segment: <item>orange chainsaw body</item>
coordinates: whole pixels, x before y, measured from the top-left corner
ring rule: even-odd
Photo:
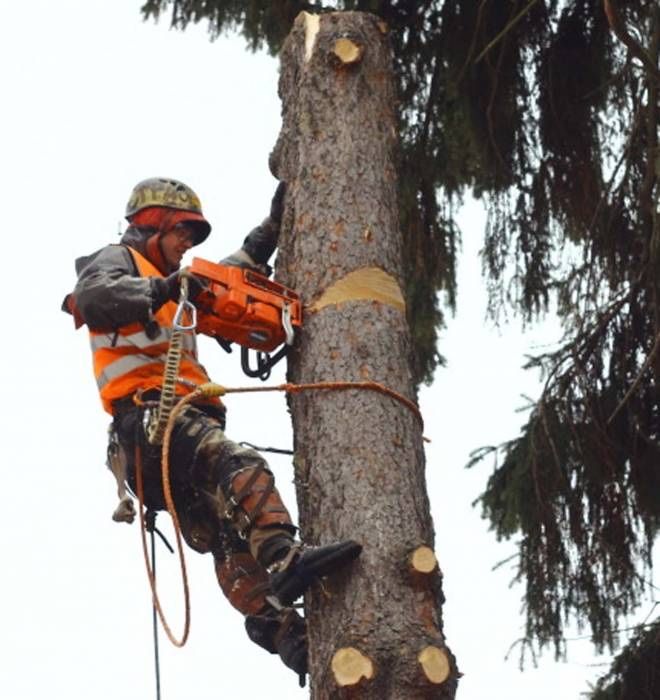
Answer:
[[[302,324],[302,307],[299,296],[292,290],[269,279],[263,275],[248,269],[214,263],[200,258],[194,258],[190,267],[191,272],[207,281],[209,289],[201,293],[194,301],[198,310],[197,330],[201,333],[235,342],[245,347],[270,352],[286,341],[286,331],[283,322],[283,314],[287,306],[292,329]]]

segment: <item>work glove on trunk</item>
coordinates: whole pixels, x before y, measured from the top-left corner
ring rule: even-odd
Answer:
[[[268,276],[272,273],[272,269],[268,262],[277,246],[284,206],[284,201],[287,185],[282,181],[278,185],[271,201],[269,216],[258,226],[251,231],[245,239],[240,249],[220,262],[224,264],[251,269]]]
[[[284,200],[288,183],[281,181],[278,185],[271,201],[269,217],[279,230],[281,224],[284,207]]]

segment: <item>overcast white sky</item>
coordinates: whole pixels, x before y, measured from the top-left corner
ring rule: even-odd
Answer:
[[[188,182],[200,195],[215,232],[197,253],[214,260],[236,249],[244,236],[267,212],[274,184],[266,160],[280,128],[276,59],[248,53],[238,37],[209,42],[204,27],[191,28],[184,34],[140,21],[140,0],[33,0],[26,2],[0,0],[0,171],[5,259],[0,283],[4,302],[3,395],[0,488],[4,496],[0,519],[1,573],[0,578],[0,696],[9,700],[52,698],[110,700],[155,698],[150,598],[136,526],[114,524],[110,517],[116,501],[111,475],[103,468],[108,417],[102,412],[93,381],[87,339],[58,308],[74,281],[73,259],[115,240],[126,200],[135,181],[160,174]],[[557,328],[549,325],[524,337],[514,325],[497,332],[484,323],[485,304],[476,256],[484,223],[478,206],[463,213],[465,256],[460,271],[459,313],[442,335],[441,350],[450,364],[420,396],[426,421],[428,482],[437,536],[436,549],[445,577],[445,632],[462,671],[459,700],[576,698],[601,671],[587,641],[570,642],[570,662],[557,664],[546,654],[538,668],[519,673],[517,659],[503,660],[509,646],[522,635],[521,587],[508,587],[512,569],[491,572],[492,565],[513,553],[513,545],[498,545],[471,504],[483,487],[491,465],[464,471],[470,450],[515,436],[523,419],[521,394],[537,394],[536,378],[519,370],[530,346],[556,338]],[[241,619],[217,589],[211,559],[187,551],[192,599],[192,625],[189,645],[178,651],[161,635],[162,700],[199,700],[306,697],[290,670],[246,639]],[[290,425],[281,394],[260,398],[230,397],[228,432],[233,439],[283,447],[291,445]],[[182,597],[176,558],[159,549],[159,583],[175,631],[181,628]],[[202,358],[213,379],[230,386],[254,382],[240,375],[238,355],[227,356],[211,342],[201,344]],[[295,510],[290,460],[275,456],[270,461],[287,503]],[[158,524],[169,533],[165,514]]]

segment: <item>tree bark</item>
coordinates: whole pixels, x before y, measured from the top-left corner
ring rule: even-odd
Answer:
[[[289,183],[276,268],[278,280],[298,290],[305,304],[303,327],[289,360],[289,380],[297,384],[321,382],[379,382],[414,403],[417,397],[411,370],[411,343],[403,297],[402,238],[398,223],[395,155],[398,142],[392,64],[386,26],[377,17],[363,13],[341,12],[318,15],[300,14],[281,52],[280,94],[283,104],[283,126],[270,161],[275,176]],[[303,540],[313,545],[351,538],[365,547],[357,562],[311,589],[304,601],[309,632],[311,695],[316,699],[355,697],[377,699],[454,698],[458,673],[442,632],[440,569],[423,547],[433,549],[434,537],[425,482],[422,425],[413,407],[374,390],[352,389],[303,392],[290,397],[294,436],[296,484]]]

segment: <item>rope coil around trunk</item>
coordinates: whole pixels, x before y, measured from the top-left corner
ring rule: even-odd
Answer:
[[[291,383],[262,387],[226,387],[213,383],[208,383],[201,386],[194,393],[201,392],[200,396],[206,398],[217,397],[232,393],[255,393],[260,392],[283,391],[287,393],[299,393],[310,390],[345,390],[358,389],[375,391],[394,399],[408,408],[416,417],[422,428],[424,427],[423,417],[416,403],[399,393],[375,381],[327,381],[321,382],[297,384]]]

